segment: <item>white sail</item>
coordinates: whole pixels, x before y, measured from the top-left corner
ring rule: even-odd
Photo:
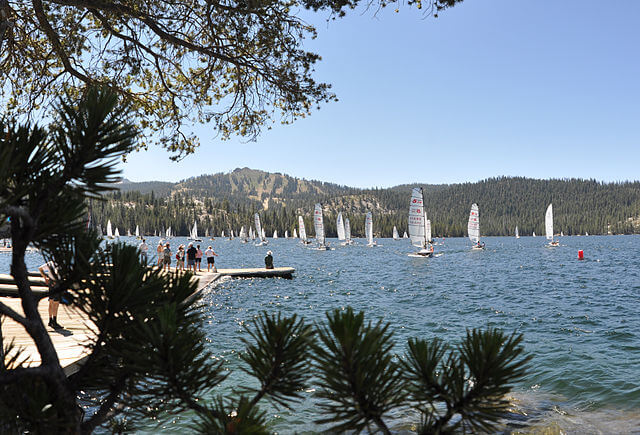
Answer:
[[[299,226],[299,234],[300,238],[303,243],[307,241],[307,239],[303,217],[301,216],[300,215],[298,220]]]
[[[277,230],[274,230],[273,237],[275,239],[279,238],[278,237],[278,235]]]
[[[468,235],[470,240],[475,244],[479,243],[480,235],[479,210],[477,204],[473,203],[471,209],[468,224]]]
[[[222,230],[221,233],[221,237],[224,238],[225,236],[224,230]]]
[[[553,211],[552,204],[549,204],[545,214],[545,223],[546,239],[553,241]]]
[[[120,234],[118,228],[116,227],[114,235],[116,237],[120,237]]]
[[[337,222],[337,235],[339,240],[344,240],[346,239],[345,234],[345,230],[343,218],[341,212],[338,213]]]
[[[256,230],[257,235],[260,236],[261,236],[262,229],[260,219],[258,213],[255,213],[254,216],[254,223]]]
[[[139,226],[137,225],[136,224],[135,235],[138,239],[140,236]]]
[[[367,245],[372,246],[373,244],[373,225],[372,214],[371,212],[367,212],[365,220],[365,233],[367,241]]]
[[[426,239],[428,242],[432,242],[432,236],[431,225],[431,221],[428,219],[426,219],[425,234]]]
[[[405,231],[403,235],[403,238],[409,238],[409,237],[406,231]]]
[[[393,239],[395,240],[399,240],[399,238],[400,238],[396,227],[394,224],[393,231]]]
[[[128,228],[127,233],[127,237],[131,237],[132,236],[130,231]]]
[[[532,234],[532,237],[536,237],[535,230]]]
[[[517,238],[521,237],[519,235],[518,226],[516,226],[515,231],[515,237]]]
[[[240,238],[246,238],[246,234],[245,227],[243,226],[241,226],[241,229],[239,235]]]
[[[325,237],[323,221],[323,217],[322,208],[321,204],[317,203],[314,210],[314,227],[316,236],[316,240],[319,246],[325,246]]]
[[[190,233],[190,238],[192,239],[196,239],[198,238],[197,229],[197,223],[195,220],[194,223]]]
[[[293,232],[293,236],[291,237],[296,238],[298,237],[297,232],[297,231],[294,227]]]
[[[350,222],[348,218],[346,218],[344,223],[345,225],[345,237],[346,241],[350,243],[351,241],[351,240]]]
[[[262,240],[265,240],[266,239],[266,235],[265,230],[263,227],[261,231],[261,236]]]
[[[287,240],[288,237],[289,239],[288,230],[285,230],[284,236]]]
[[[172,236],[171,232],[171,228],[170,226],[166,229],[165,236],[167,238],[171,238]]]
[[[411,196],[408,221],[409,235],[413,246],[424,248],[427,246],[425,234],[426,218],[426,214],[423,208],[423,193],[422,188],[414,188]]]
[[[112,225],[110,220],[108,220],[106,231],[107,233],[107,237],[109,238],[113,238],[114,236],[113,237]]]

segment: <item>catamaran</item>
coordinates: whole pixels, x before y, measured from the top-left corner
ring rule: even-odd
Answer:
[[[264,236],[264,230],[261,226],[260,218],[257,212],[254,216],[256,232],[257,233],[259,237],[259,242],[254,246],[262,246],[267,244],[269,242],[265,239],[267,238]]]
[[[409,235],[412,245],[421,248],[417,253],[410,253],[409,256],[414,257],[429,257],[433,256],[434,249],[427,239],[426,224],[426,212],[423,206],[423,188],[413,188],[411,197],[408,221]]]
[[[319,250],[330,250],[326,243],[324,227],[323,222],[323,213],[321,203],[316,203],[314,210],[314,227],[316,235],[317,246],[316,249]]]
[[[377,241],[376,243],[373,239],[373,225],[372,214],[371,212],[367,212],[365,220],[365,233],[367,241],[367,245],[368,247],[372,247],[377,246]]]
[[[306,245],[312,243],[307,239],[304,221],[301,215],[298,219],[299,227],[299,233],[301,241],[301,243]]]
[[[484,249],[484,243],[480,243],[480,234],[479,213],[479,209],[477,204],[473,202],[470,212],[468,223],[468,234],[469,238],[473,244],[472,249],[475,250],[479,250]]]
[[[400,239],[399,234],[395,225],[394,224],[393,231],[393,239],[397,241],[398,240]]]
[[[518,226],[516,226],[515,231],[515,238],[520,238],[518,230]]]
[[[198,222],[194,221],[194,224],[190,232],[190,235],[189,240],[190,240],[198,242],[202,242],[202,241],[199,237],[198,239],[197,227],[197,223]]]
[[[553,211],[552,204],[549,204],[545,214],[545,226],[546,238],[549,242],[548,246],[553,247],[559,246],[559,241],[554,240],[553,228]]]

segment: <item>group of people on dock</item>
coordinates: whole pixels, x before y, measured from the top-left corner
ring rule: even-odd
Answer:
[[[177,252],[175,253],[176,265],[176,270],[185,270],[185,259],[186,261],[186,270],[192,271],[193,273],[202,272],[201,266],[203,255],[207,260],[207,272],[216,272],[215,261],[216,254],[211,245],[203,252],[199,244],[194,246],[194,242],[190,242],[185,248],[184,244],[179,245]],[[160,241],[157,247],[157,266],[165,270],[170,271],[173,254],[169,242],[164,243]],[[144,238],[139,247],[141,255],[141,262],[148,263],[148,247]]]

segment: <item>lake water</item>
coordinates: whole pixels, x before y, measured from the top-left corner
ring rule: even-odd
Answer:
[[[390,323],[396,339],[396,352],[403,353],[409,337],[442,338],[455,345],[464,335],[466,329],[494,327],[523,333],[526,351],[533,356],[528,377],[514,389],[514,412],[508,419],[509,429],[619,433],[640,431],[640,236],[561,237],[561,247],[548,249],[544,237],[486,237],[486,251],[471,251],[468,239],[446,239],[443,245],[436,246],[436,257],[421,259],[406,256],[413,250],[407,240],[378,239],[379,247],[368,249],[360,239],[358,245],[345,247],[332,240],[333,251],[314,251],[291,239],[271,240],[266,248],[220,239],[211,242],[219,256],[216,261],[218,268],[262,266],[266,250],[273,251],[276,266],[291,266],[297,269],[293,279],[254,279],[225,281],[210,289],[204,295],[207,339],[211,350],[233,370],[226,387],[250,381],[239,369],[237,351],[241,350],[242,326],[262,311],[300,314],[309,320],[322,320],[327,310],[349,306],[364,311],[370,320],[381,318]],[[312,422],[314,418],[313,384],[306,393],[306,398],[295,412],[268,408],[272,430],[282,433],[318,431],[324,429]],[[166,432],[176,431],[188,424],[188,417],[181,417],[164,426]],[[392,424],[401,429],[411,419],[399,413]],[[0,253],[0,270],[8,272],[9,255]],[[35,268],[40,261],[38,254],[29,254],[29,268]],[[584,250],[584,262],[577,259],[579,249]],[[153,250],[156,240],[148,238]]]

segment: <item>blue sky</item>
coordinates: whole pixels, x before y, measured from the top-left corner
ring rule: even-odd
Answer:
[[[326,14],[311,16],[320,34],[316,40],[307,42],[307,48],[322,55],[315,78],[332,84],[340,102],[326,104],[310,117],[284,127],[276,123],[271,131],[264,131],[255,143],[241,140],[219,141],[205,125],[194,130],[203,144],[197,152],[178,163],[169,160],[169,153],[159,148],[132,154],[122,166],[124,176],[134,181],[160,180],[173,181],[208,173],[226,172],[242,166],[360,187],[384,187],[417,181],[432,184],[464,182],[505,175],[539,178],[593,178],[605,181],[638,180],[640,151],[640,1],[468,0],[436,18],[426,18],[404,5],[397,14],[390,8],[374,16],[373,12],[355,11],[343,19],[325,23]]]

